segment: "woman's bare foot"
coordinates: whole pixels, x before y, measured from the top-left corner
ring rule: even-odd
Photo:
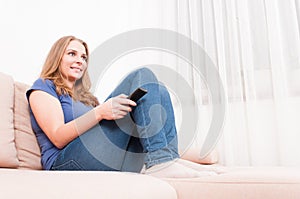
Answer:
[[[195,178],[199,177],[212,176],[217,175],[215,172],[202,170],[204,171],[199,171],[195,170],[177,162],[177,158],[176,160],[156,165],[153,166],[148,169],[146,169],[144,173],[148,175],[149,175],[162,178]]]
[[[192,169],[196,170],[200,172],[206,171],[210,171],[214,172],[218,174],[224,173],[226,172],[225,168],[221,167],[215,167],[211,165],[204,165],[193,162],[187,160],[181,159],[180,158],[176,160],[177,162],[178,163]]]

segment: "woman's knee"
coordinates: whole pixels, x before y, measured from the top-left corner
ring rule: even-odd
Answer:
[[[148,83],[153,83],[157,84],[158,82],[158,80],[156,76],[152,70],[146,67],[144,67],[137,69],[135,72],[135,73],[139,80],[140,80],[147,84]]]
[[[146,67],[143,67],[136,70],[136,71],[142,74],[147,75],[154,75],[155,77],[155,75],[152,70]]]

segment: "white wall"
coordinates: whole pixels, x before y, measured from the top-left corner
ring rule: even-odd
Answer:
[[[157,27],[172,28],[162,22],[160,15],[164,5],[170,1],[151,0],[72,0],[53,0],[49,1],[31,0],[0,0],[0,24],[1,28],[0,35],[0,54],[1,62],[0,71],[12,75],[15,80],[31,84],[38,76],[45,58],[52,44],[59,38],[66,35],[74,35],[86,41],[89,45],[91,51],[103,42],[115,35],[138,28],[151,27]]]

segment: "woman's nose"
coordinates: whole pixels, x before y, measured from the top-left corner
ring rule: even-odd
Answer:
[[[82,58],[80,57],[76,57],[76,62],[82,64],[83,62]]]

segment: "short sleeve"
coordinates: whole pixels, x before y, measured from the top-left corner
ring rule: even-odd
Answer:
[[[33,84],[29,90],[27,90],[26,95],[28,101],[29,99],[29,97],[32,92],[32,91],[36,90],[40,90],[45,92],[55,97],[56,98],[58,98],[58,96],[56,92],[56,88],[54,84],[51,80],[45,79],[44,81],[42,78],[38,78]]]

